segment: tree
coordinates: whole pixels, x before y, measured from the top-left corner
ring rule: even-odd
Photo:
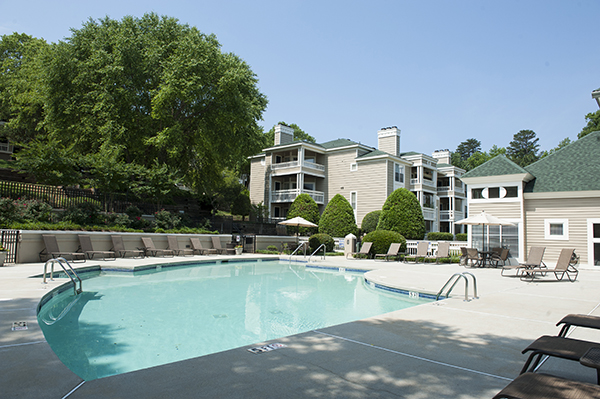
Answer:
[[[376,230],[380,218],[381,210],[377,210],[368,213],[364,216],[361,225],[361,229],[363,234],[367,234],[371,232]]]
[[[461,160],[466,160],[470,157],[477,152],[481,152],[481,141],[471,138],[465,141],[461,142],[457,147],[455,153],[458,153]]]
[[[386,200],[382,209],[377,230],[388,230],[398,232],[407,239],[423,239],[426,231],[421,207],[415,195],[404,188],[399,188],[392,193]]]
[[[315,138],[305,132],[296,124],[288,124],[284,122],[280,122],[278,123],[292,128],[294,129],[293,141],[304,141],[312,143],[316,142]],[[274,143],[275,125],[269,131],[264,134],[263,141],[263,148],[272,147]]]
[[[593,113],[588,113],[585,117],[587,124],[578,135],[578,138],[581,138],[594,131],[600,130],[600,110]]]
[[[509,158],[518,165],[523,167],[535,162],[540,158],[538,153],[539,149],[538,139],[535,132],[531,130],[521,130],[513,136],[513,138],[506,150],[506,153]]]
[[[488,155],[490,160],[498,155],[506,155],[506,148],[502,147],[498,147],[495,143],[489,151]]]
[[[328,203],[319,221],[319,233],[327,234],[333,237],[344,237],[349,234],[357,234],[357,228],[353,208],[345,197],[340,194],[336,194]]]
[[[319,224],[320,215],[318,206],[314,200],[309,194],[305,193],[298,195],[291,205],[286,217],[289,219],[299,216],[315,224]],[[318,228],[313,228],[299,227],[298,232],[303,235],[311,235],[317,232]],[[296,233],[296,227],[287,226],[288,234],[292,233]]]
[[[572,143],[570,139],[568,137],[559,142],[558,146],[550,150],[546,151],[545,151],[541,154],[540,159],[552,154],[562,148]]]

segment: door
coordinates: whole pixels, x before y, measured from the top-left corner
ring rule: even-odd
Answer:
[[[588,265],[600,266],[600,219],[588,219]]]

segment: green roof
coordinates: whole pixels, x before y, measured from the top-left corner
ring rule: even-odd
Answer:
[[[355,142],[348,139],[337,139],[335,140],[334,140],[319,144],[321,146],[326,149],[330,149],[335,148],[342,147],[359,144]]]
[[[525,174],[529,171],[513,162],[503,155],[499,155],[464,174],[462,178],[493,176],[520,174]]]
[[[369,152],[358,157],[357,158],[357,159],[361,159],[379,156],[385,155],[388,156],[392,155],[388,153],[383,151],[378,150],[374,150],[370,152]]]
[[[418,152],[410,151],[409,152],[405,152],[400,154],[401,157],[407,156],[418,155],[424,155]]]
[[[526,167],[526,169],[536,178],[525,185],[525,192],[533,193],[540,192],[554,192],[600,190],[600,181],[598,177],[600,170],[600,130],[591,133],[546,157]]]

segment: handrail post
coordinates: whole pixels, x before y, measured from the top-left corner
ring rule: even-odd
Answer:
[[[323,259],[325,259],[326,253],[326,246],[325,244],[321,244],[310,256],[308,262],[310,262],[313,255],[317,253],[322,247],[323,249]]]

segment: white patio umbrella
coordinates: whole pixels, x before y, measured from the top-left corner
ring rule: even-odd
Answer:
[[[480,214],[468,217],[459,221],[455,222],[455,224],[471,225],[482,225],[482,250],[485,250],[485,225],[515,225],[512,222],[502,219],[496,217],[483,211]]]
[[[279,224],[288,226],[303,227],[317,227],[317,225],[303,218],[298,216],[278,223]],[[298,230],[297,232],[297,242],[298,240]]]

